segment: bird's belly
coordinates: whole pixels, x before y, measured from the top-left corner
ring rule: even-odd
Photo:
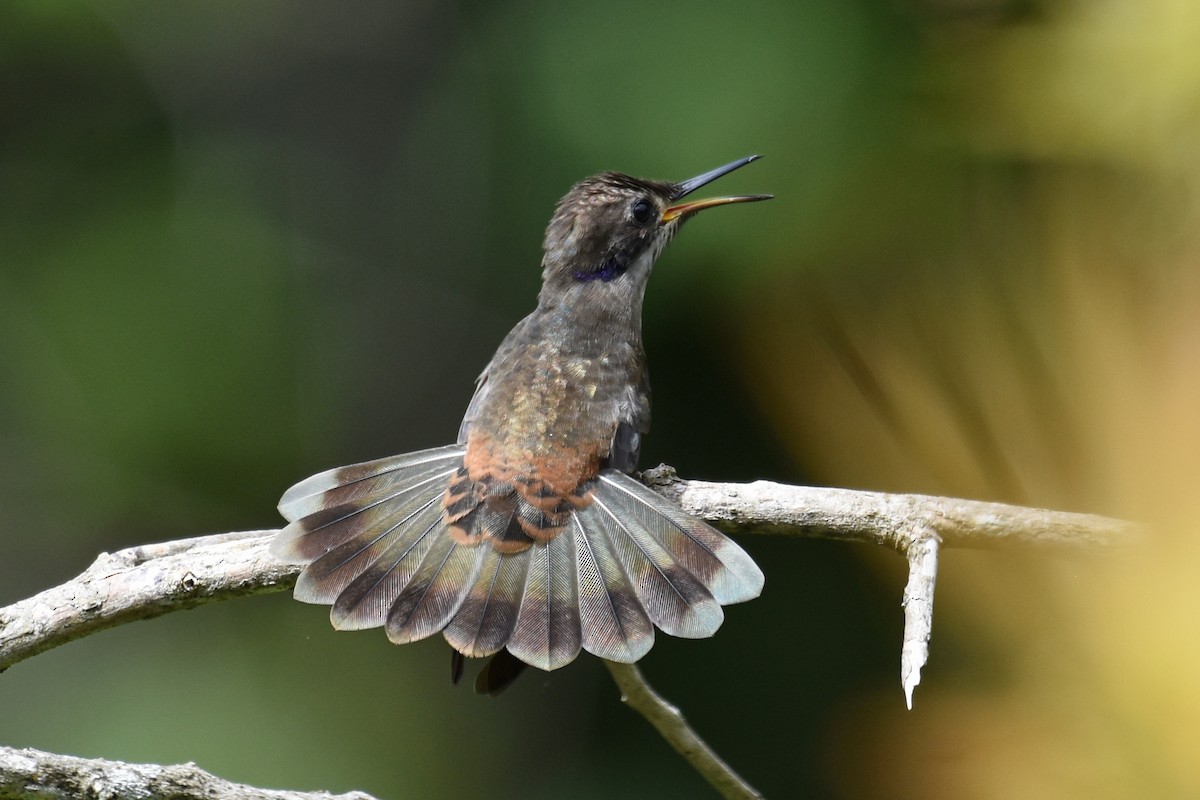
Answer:
[[[565,354],[552,348],[543,348],[538,357],[521,359],[490,391],[487,402],[473,421],[467,442],[466,465],[474,481],[487,476],[507,482],[539,481],[559,494],[567,494],[598,474],[600,463],[609,453],[618,423],[622,393],[627,391],[628,381],[619,379],[623,371],[613,355],[607,353],[589,357]]]

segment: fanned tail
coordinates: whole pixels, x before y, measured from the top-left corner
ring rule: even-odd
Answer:
[[[456,651],[475,658],[505,651],[526,664],[550,671],[573,661],[581,649],[605,659],[629,663],[639,660],[653,645],[655,626],[672,635],[693,638],[711,636],[723,621],[722,605],[753,599],[763,588],[763,574],[741,547],[705,523],[690,516],[624,473],[606,469],[593,484],[585,503],[577,503],[556,534],[517,552],[507,552],[485,539],[455,535],[446,510],[447,488],[462,468],[464,447],[454,445],[331,470],[303,481],[286,492],[279,507],[290,522],[272,544],[272,553],[285,560],[308,564],[295,587],[297,600],[331,605],[332,624],[341,630],[384,626],[390,639],[398,643],[418,640],[440,631]],[[480,676],[488,691],[498,691],[521,671],[512,667]]]
[[[310,477],[285,492],[279,510],[291,521],[271,544],[272,553],[282,560],[308,564],[297,583],[294,597],[307,603],[332,604],[331,619],[337,629],[357,629],[384,626],[396,601],[409,586],[435,545],[445,539],[440,501],[447,480],[461,464],[463,448],[455,446],[428,450],[335,469]]]

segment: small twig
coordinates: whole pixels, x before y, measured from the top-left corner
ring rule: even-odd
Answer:
[[[262,789],[230,782],[205,771],[193,764],[171,765],[136,764],[53,754],[31,749],[0,748],[0,797],[16,800],[76,800],[83,797],[110,800],[145,800],[149,798],[170,798],[174,800],[375,800],[371,795],[357,791],[336,795],[324,791],[310,792]]]
[[[702,740],[688,724],[680,711],[655,692],[645,679],[636,665],[604,661],[605,665],[622,693],[622,701],[645,718],[674,749],[707,781],[724,797],[730,800],[761,800],[762,796],[739,776]]]
[[[901,675],[907,708],[911,711],[914,688],[920,683],[920,673],[928,658],[928,643],[931,638],[934,590],[937,578],[939,541],[936,534],[929,534],[912,540],[906,555],[909,563],[909,574],[902,601],[905,619],[901,656]]]

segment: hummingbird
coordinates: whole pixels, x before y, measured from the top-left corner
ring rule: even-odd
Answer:
[[[643,297],[653,265],[685,221],[706,208],[770,199],[768,194],[685,200],[696,190],[760,157],[748,156],[676,184],[606,172],[580,181],[559,201],[545,232],[538,306],[508,333],[478,379],[454,444],[323,471],[289,488],[278,506],[289,524],[272,540],[271,553],[284,561],[305,564],[293,594],[301,602],[331,605],[331,624],[341,630],[383,627],[392,643],[408,643],[440,632],[452,648],[452,680],[459,682],[465,657],[493,657],[476,681],[476,691],[495,695],[529,665],[549,672],[571,663],[582,650],[611,661],[633,663],[653,646],[655,630],[686,639],[710,637],[723,622],[722,605],[755,599],[765,583],[762,571],[737,543],[646,487],[632,476],[650,420],[651,397],[642,332]]]

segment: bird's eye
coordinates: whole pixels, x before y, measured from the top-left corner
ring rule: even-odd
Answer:
[[[653,204],[648,200],[644,198],[638,198],[632,205],[630,209],[631,216],[634,222],[640,225],[644,225],[650,221],[654,210]]]

